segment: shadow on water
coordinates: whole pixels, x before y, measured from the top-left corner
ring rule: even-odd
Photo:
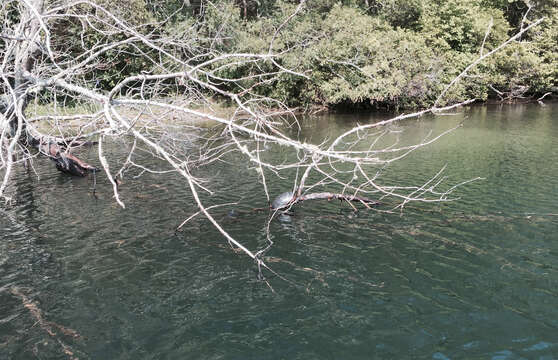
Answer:
[[[383,178],[412,183],[424,181],[446,164],[449,183],[479,176],[486,178],[456,191],[461,200],[441,205],[413,205],[400,215],[365,210],[355,213],[348,207],[327,201],[307,202],[296,208],[295,216],[281,217],[271,223],[273,245],[265,260],[288,282],[267,273],[273,292],[256,277],[255,266],[244,256],[237,255],[206,220],[197,216],[176,236],[173,229],[196,210],[185,186],[177,177],[126,179],[121,193],[127,207],[124,211],[114,203],[107,179],[98,176],[97,199],[91,195],[92,178],[79,179],[62,176],[46,161],[35,161],[40,180],[19,168],[11,191],[17,202],[0,210],[0,359],[179,359],[310,359],[367,358],[390,359],[422,358],[441,359],[548,359],[558,354],[558,309],[558,244],[555,239],[558,220],[555,196],[558,184],[558,122],[553,118],[557,105],[542,108],[537,106],[473,107],[460,115],[412,120],[396,127],[402,143],[419,141],[431,130],[439,133],[463,121],[463,128],[387,169]],[[230,233],[253,250],[265,246],[267,212],[250,210],[268,206],[261,186],[253,181],[253,172],[236,159],[231,159],[233,166],[220,165],[198,175],[212,179],[217,192],[211,201],[239,204],[214,211]],[[306,120],[300,136],[313,141],[334,136],[354,125],[355,117],[330,115]],[[271,193],[278,194],[292,186],[289,179],[270,182]],[[280,148],[269,156],[286,156]]]

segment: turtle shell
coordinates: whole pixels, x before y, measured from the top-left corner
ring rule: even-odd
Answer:
[[[292,200],[293,196],[293,192],[284,192],[278,196],[274,199],[271,205],[272,209],[279,209],[287,206],[290,201]]]

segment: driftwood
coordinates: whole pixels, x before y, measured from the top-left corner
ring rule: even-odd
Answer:
[[[373,206],[381,205],[381,202],[369,199],[365,197],[325,192],[315,193],[297,196],[284,204],[276,208],[275,209],[271,203],[268,207],[256,208],[246,211],[235,209],[231,210],[226,214],[226,218],[233,219],[246,214],[251,214],[255,212],[268,211],[271,209],[273,211],[278,211],[285,210],[297,203],[308,200],[312,200],[327,199],[328,201],[335,199],[344,200],[348,202],[359,202],[369,209]],[[175,230],[175,235],[181,230],[183,226],[193,218],[202,212],[198,211],[181,223]],[[353,207],[356,212],[356,208],[353,205]]]
[[[58,170],[65,173],[76,176],[86,176],[89,171],[97,171],[97,168],[81,160],[70,153],[70,148],[63,143],[54,141],[45,142],[44,140],[33,137],[28,134],[20,138],[20,143],[24,146],[33,146],[39,149],[39,151],[47,156],[54,161]],[[4,95],[0,95],[0,115],[7,119],[12,115],[15,108],[14,104],[10,103],[10,99]],[[76,138],[71,143],[74,147],[95,145],[97,143]],[[11,125],[16,124],[16,120],[12,120]]]
[[[62,146],[55,143],[39,143],[38,147],[40,151],[54,161],[56,166],[59,171],[76,176],[86,176],[89,171],[98,171],[97,168],[81,160],[69,152],[69,150],[63,148]]]
[[[352,195],[335,193],[325,192],[320,193],[314,193],[297,196],[294,196],[287,204],[277,209],[284,209],[288,208],[297,203],[308,200],[313,200],[326,199],[329,201],[335,199],[343,200],[349,202],[357,202],[362,204],[369,209],[372,206],[376,206],[382,203],[365,197]]]

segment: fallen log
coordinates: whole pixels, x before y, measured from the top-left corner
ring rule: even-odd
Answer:
[[[363,204],[374,205],[379,205],[382,203],[365,197],[352,195],[334,193],[324,192],[321,193],[313,193],[305,195],[302,195],[296,198],[294,202],[299,202],[307,200],[321,199],[325,199],[329,200],[336,199],[348,201],[359,202]]]
[[[293,205],[303,201],[312,200],[326,199],[329,201],[336,199],[343,200],[349,202],[357,202],[363,204],[366,208],[371,208],[371,206],[376,206],[382,203],[365,197],[360,196],[336,193],[324,192],[320,193],[316,193],[306,194],[298,196],[294,195],[290,200],[280,201],[274,201],[270,207],[275,210],[277,210],[289,208]],[[280,197],[285,197],[286,193],[280,195]]]
[[[376,206],[381,204],[380,202],[365,197],[352,195],[333,193],[325,192],[320,193],[313,193],[299,196],[295,198],[292,202],[292,204],[308,200],[322,199],[326,199],[329,201],[336,199],[342,200],[350,202],[358,202],[364,205],[365,207],[370,208],[370,206]]]
[[[49,157],[55,164],[58,170],[65,173],[76,176],[86,176],[89,171],[98,171],[97,168],[81,160],[75,156],[58,144],[48,142],[50,143],[40,143],[38,147],[41,152]]]

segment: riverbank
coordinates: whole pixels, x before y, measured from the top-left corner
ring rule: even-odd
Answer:
[[[30,123],[42,132],[49,134],[62,133],[68,136],[75,136],[81,134],[85,128],[94,128],[104,126],[105,119],[101,105],[62,104],[53,102],[45,104],[31,103],[25,111]],[[165,127],[179,125],[201,127],[211,127],[217,123],[207,117],[190,115],[183,112],[166,110],[155,106],[147,109],[128,107],[117,107],[121,114],[139,126],[160,126]],[[208,101],[205,105],[195,104],[191,108],[201,113],[205,113],[209,116],[230,117],[235,109],[222,102],[214,101]],[[189,104],[184,100],[173,98],[162,99],[162,101],[173,105],[182,106]]]
[[[41,132],[49,134],[63,133],[72,136],[83,134],[84,128],[94,128],[102,125],[105,120],[100,106],[84,105],[69,105],[52,103],[44,104],[34,103],[27,108],[26,115],[30,118],[30,122]],[[169,111],[156,107],[146,110],[127,108],[122,112],[129,120],[133,119],[135,124],[142,126],[154,126],[169,127],[181,125],[205,128],[214,126],[218,123],[208,117],[196,116],[176,111]],[[396,116],[403,112],[387,108],[361,107],[330,107],[317,105],[309,107],[299,107],[292,109],[291,114],[304,116],[320,114],[376,114],[384,116]],[[510,99],[500,99],[492,97],[484,101],[476,101],[466,106],[503,105],[526,104],[536,103],[542,106],[557,102],[558,100],[552,93],[542,97],[526,97]],[[227,102],[216,99],[210,99],[205,105],[193,104],[192,109],[210,116],[215,116],[223,118],[229,118],[238,110]],[[169,98],[160,100],[165,103],[171,99],[170,104],[180,106],[188,106],[188,102],[178,98]],[[418,110],[416,109],[407,109],[407,114]],[[270,109],[270,112],[277,112],[277,109]]]

